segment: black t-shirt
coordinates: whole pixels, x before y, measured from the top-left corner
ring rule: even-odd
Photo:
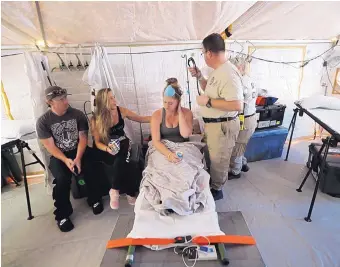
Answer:
[[[56,146],[63,152],[72,150],[77,149],[79,138],[79,131],[88,131],[89,128],[87,120],[83,112],[79,110],[69,107],[65,114],[61,116],[57,115],[50,110],[40,117],[37,122],[37,132],[39,139],[45,139],[53,137]]]

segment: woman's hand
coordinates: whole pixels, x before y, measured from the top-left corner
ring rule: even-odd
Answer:
[[[178,105],[177,112],[180,113],[182,112],[181,102],[179,100]]]
[[[114,156],[115,155],[113,151],[112,150],[112,144],[109,144],[106,148],[106,150],[105,151],[110,154]]]
[[[177,155],[175,153],[171,152],[168,154],[167,160],[168,158],[168,162],[169,161],[173,163],[177,163],[181,161],[181,159],[177,157]]]
[[[114,155],[110,146],[111,145],[108,145],[105,150],[106,152],[112,155]]]

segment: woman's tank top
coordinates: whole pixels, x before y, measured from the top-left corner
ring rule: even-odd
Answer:
[[[122,136],[125,136],[124,128],[125,124],[120,111],[120,109],[117,105],[117,109],[119,118],[118,123],[109,129],[109,139],[114,139],[118,138]]]
[[[108,136],[109,142],[113,139],[117,139],[120,137],[125,136],[124,127],[125,125],[124,120],[122,117],[119,107],[117,107],[118,114],[119,120],[118,118],[118,123],[110,128],[108,132]],[[96,148],[95,142],[93,142],[93,147]]]
[[[165,139],[174,142],[183,142],[188,141],[188,138],[183,138],[180,133],[179,124],[178,126],[174,128],[170,128],[166,127],[166,111],[163,107],[162,112],[162,121],[160,127],[161,139]]]

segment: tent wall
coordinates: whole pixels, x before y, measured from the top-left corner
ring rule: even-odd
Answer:
[[[85,71],[75,71],[69,72],[66,70],[62,72],[58,71],[51,72],[51,75],[57,85],[67,89],[70,94],[71,94],[68,98],[72,106],[73,107],[78,109],[82,111],[84,110],[84,102],[90,100],[90,91],[88,86],[82,81],[82,77]],[[86,109],[89,111],[91,109]]]
[[[327,86],[327,95],[331,95],[335,72],[335,68],[329,68],[328,70],[332,84],[329,82],[325,68],[323,65],[323,60],[322,57],[312,61],[302,68],[296,68],[302,64],[294,64],[288,65],[268,63],[254,60],[250,67],[250,74],[253,78],[260,88],[268,89],[271,94],[278,96],[280,102],[287,105],[285,116],[284,125],[288,127],[293,114],[294,102],[295,100],[317,94],[324,95],[326,89],[322,85],[324,82]],[[330,48],[330,44],[311,44],[277,45],[273,44],[269,45],[260,45],[261,49],[259,49],[255,52],[254,56],[280,61],[296,61],[303,60],[315,57],[319,55]],[[311,135],[313,132],[314,122],[305,115],[296,126],[295,137]],[[339,51],[335,51],[332,55],[333,58]]]
[[[186,91],[186,60],[180,56],[187,54],[188,58],[194,53],[194,57],[198,66],[203,65],[203,59],[200,55],[199,45],[182,45],[178,46],[171,45],[167,46],[132,47],[131,50],[127,47],[112,47],[108,48],[109,59],[112,67],[119,87],[123,94],[126,103],[126,107],[142,115],[151,115],[154,110],[161,107],[162,103],[162,92],[165,86],[165,80],[170,77],[176,77],[179,81],[184,91]],[[51,74],[58,85],[64,86],[71,92],[70,101],[71,105],[82,110],[84,101],[90,100],[89,87],[80,81],[83,71],[71,71],[65,70],[61,71],[56,69]],[[181,50],[195,47],[197,50],[191,51],[130,55],[129,53],[149,52],[161,50]],[[195,97],[197,94],[195,79],[189,77],[190,83],[192,107],[196,108]],[[48,54],[51,69],[59,66],[60,61],[55,54]],[[182,106],[189,107],[188,93],[184,92]],[[140,136],[140,127],[138,123],[132,123],[136,135]],[[146,136],[150,133],[149,129],[149,125],[142,125],[144,135]],[[71,60],[74,65],[76,57],[71,55],[67,55],[67,61]],[[61,54],[62,58],[66,61],[65,56]],[[114,54],[112,53],[127,53],[125,54]],[[89,56],[84,57],[89,61]]]
[[[206,66],[199,49],[190,51],[161,53],[150,53],[129,55],[128,53],[136,53],[166,50],[178,50],[194,48],[199,48],[199,45],[170,45],[164,46],[123,47],[108,47],[109,58],[120,89],[122,90],[128,108],[143,115],[151,115],[153,111],[162,106],[162,93],[165,79],[169,77],[177,77],[184,90],[186,86],[186,78],[185,61],[181,56],[185,54],[189,57],[193,55],[199,67]],[[288,126],[293,114],[293,102],[300,97],[306,97],[316,94],[324,94],[325,88],[321,86],[324,81],[328,86],[327,95],[331,95],[331,86],[326,75],[322,57],[308,63],[304,68],[299,68],[300,63],[292,66],[264,62],[253,59],[250,66],[250,74],[259,87],[267,89],[271,94],[279,96],[280,102],[287,105],[284,125]],[[289,44],[275,43],[265,44],[267,43],[253,43],[258,48],[253,55],[258,57],[280,61],[299,61],[315,57],[330,48],[330,43],[314,43],[310,44],[302,43]],[[54,71],[52,75],[58,75],[57,82],[68,87],[71,93],[84,91],[88,87],[73,77],[80,77],[82,73],[76,74],[65,70],[61,72]],[[314,123],[305,116],[297,126],[295,137],[312,135]],[[195,96],[197,95],[195,79],[189,77],[191,94],[192,108],[196,110]],[[76,94],[70,98],[75,107],[83,109],[82,102],[77,102],[76,99],[88,100],[90,96],[82,93],[82,98]],[[60,61],[54,54],[48,54],[51,68],[58,66]],[[241,46],[236,43],[228,43],[226,48],[237,52],[242,50]],[[334,82],[335,68],[329,68],[330,80]],[[247,53],[253,46],[243,43],[243,53]],[[139,124],[132,123],[137,136],[140,132]],[[145,136],[149,133],[149,125],[143,125],[143,132]],[[188,97],[186,93],[182,105],[188,107]],[[338,48],[332,53],[331,58],[337,56]],[[233,57],[237,53],[228,53]],[[118,55],[112,53],[127,53]],[[324,58],[329,55],[325,53]],[[74,64],[74,55],[72,60]]]
[[[33,112],[32,105],[30,100],[29,81],[28,77],[25,72],[25,64],[24,54],[14,56],[2,58],[1,67],[1,78],[3,82],[5,91],[9,100],[12,114],[15,119],[19,120],[32,119],[33,117]],[[7,119],[6,115],[2,113],[2,119]],[[21,101],[21,99],[27,99],[27,101]],[[3,102],[1,105],[3,106]]]
[[[1,67],[1,78],[3,82],[4,88],[8,98],[10,105],[11,113],[15,120],[34,120],[33,111],[31,98],[30,93],[30,84],[29,79],[25,71],[25,59],[23,54],[2,58]],[[39,148],[38,141],[37,139],[33,139],[28,141],[27,142],[33,151],[34,150],[39,158],[41,158],[41,154]],[[28,173],[32,173],[37,172],[43,170],[39,164],[35,164],[27,167],[26,169]],[[25,154],[25,159],[26,163],[35,161],[34,157],[30,154],[24,148]],[[9,120],[4,113],[4,104],[1,100],[2,120]],[[21,162],[20,154],[16,155],[18,162]]]
[[[165,79],[169,77],[177,77],[182,87],[186,92],[186,78],[185,61],[181,56],[185,55],[194,57],[198,66],[202,68],[205,64],[198,45],[166,45],[164,46],[120,47],[109,47],[108,51],[111,64],[119,87],[122,91],[127,108],[143,115],[151,115],[154,110],[162,106],[162,93]],[[331,95],[331,86],[324,68],[322,57],[307,64],[304,68],[298,68],[299,64],[294,64],[295,68],[286,65],[263,62],[253,59],[250,65],[250,74],[258,86],[269,90],[271,94],[279,96],[281,102],[287,105],[284,125],[288,126],[293,113],[293,102],[299,97],[306,97],[316,94],[323,95],[325,88],[321,85],[325,82],[328,86],[328,95]],[[23,66],[23,56],[2,57],[2,75],[5,87],[15,118],[32,118],[32,113],[30,99],[28,93],[28,83]],[[258,47],[253,56],[282,61],[298,61],[315,57],[331,47],[329,43],[295,44],[290,45],[279,43],[273,43],[267,44],[262,42],[253,44]],[[58,70],[60,61],[54,53],[47,53],[50,69],[56,68],[51,75],[58,85],[67,88],[72,95],[69,99],[72,106],[83,111],[84,102],[90,99],[89,86],[82,81],[84,71],[72,70]],[[295,137],[312,135],[314,130],[314,123],[304,115],[297,125]],[[192,105],[194,112],[196,108],[195,96],[197,95],[195,79],[189,77]],[[197,50],[161,53],[129,54],[130,52],[135,53],[165,50],[179,50],[197,48]],[[72,62],[75,67],[77,62],[76,56],[60,54],[66,63]],[[335,78],[336,67],[328,67],[329,74],[332,86]],[[243,50],[238,43],[227,44],[227,49],[238,51]],[[331,55],[325,54],[323,59],[334,58],[340,55],[339,46]],[[139,123],[133,123],[133,128],[137,137],[140,133]],[[145,124],[142,131],[145,136],[149,134],[149,125]],[[183,106],[188,107],[188,95],[184,92]],[[248,53],[248,44],[244,44],[243,52]],[[91,55],[84,55],[84,60],[90,61]],[[83,53],[90,53],[91,49],[83,49]],[[70,49],[66,52],[78,52]],[[127,53],[118,55],[113,53]],[[231,57],[237,54],[230,53]],[[91,111],[89,104],[87,110]],[[332,64],[338,64],[339,60]],[[20,100],[18,94],[22,97]]]

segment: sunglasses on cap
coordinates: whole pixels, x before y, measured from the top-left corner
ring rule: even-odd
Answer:
[[[55,90],[51,92],[46,95],[49,99],[52,99],[59,96],[67,95],[67,90],[65,89],[59,89]]]

